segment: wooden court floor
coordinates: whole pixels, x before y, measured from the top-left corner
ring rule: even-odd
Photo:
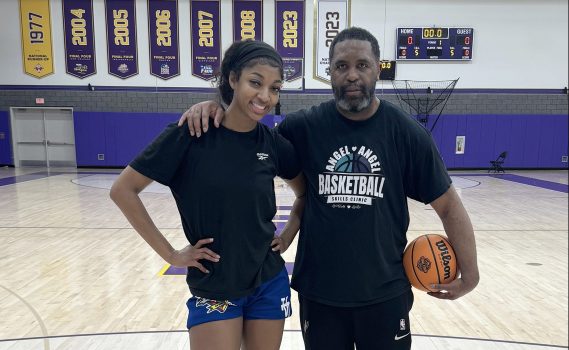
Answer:
[[[39,168],[0,168],[0,350],[29,349],[188,349],[185,300],[190,296],[182,274],[168,274],[169,268],[132,229],[109,198],[109,188],[119,170],[83,169],[61,169],[49,171]],[[568,171],[508,171],[505,175],[491,176],[481,171],[464,171],[450,173],[471,217],[476,233],[481,279],[478,289],[458,301],[439,301],[416,290],[411,322],[414,350],[461,349],[567,349],[568,343]],[[177,248],[185,244],[176,206],[171,196],[161,185],[151,185],[142,197],[157,225]],[[425,233],[442,233],[442,227],[434,211],[420,203],[410,202],[411,220],[408,240]],[[298,318],[297,298],[293,297],[293,317],[286,321],[282,350],[303,349]],[[278,211],[277,224],[287,217],[293,194],[282,182],[277,181]],[[294,263],[295,243],[284,255],[286,262]]]

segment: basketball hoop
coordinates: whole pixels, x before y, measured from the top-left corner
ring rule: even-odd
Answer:
[[[450,97],[459,78],[454,80],[434,81],[394,80],[392,83],[397,95],[399,101],[402,108],[411,114],[416,116],[417,120],[427,128],[430,116],[438,112],[437,116],[431,127],[430,131],[433,131],[436,124],[449,98]]]

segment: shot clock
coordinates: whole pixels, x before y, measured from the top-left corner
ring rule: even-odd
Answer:
[[[465,61],[472,60],[473,28],[454,28],[432,27],[419,27],[415,28],[397,28],[397,38],[396,60],[452,60]]]

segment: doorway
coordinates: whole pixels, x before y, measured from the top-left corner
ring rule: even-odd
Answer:
[[[73,117],[73,112],[71,108],[48,108],[26,107],[11,107],[11,125],[14,159],[14,167],[36,166],[47,167],[76,167],[76,156]]]

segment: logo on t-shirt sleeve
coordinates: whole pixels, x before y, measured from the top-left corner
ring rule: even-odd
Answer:
[[[364,146],[342,146],[330,156],[325,167],[326,171],[318,175],[319,185],[319,195],[323,196],[327,198],[327,203],[336,203],[370,205],[374,199],[383,198],[383,191],[385,179],[382,173],[381,165],[377,155],[370,149]]]

